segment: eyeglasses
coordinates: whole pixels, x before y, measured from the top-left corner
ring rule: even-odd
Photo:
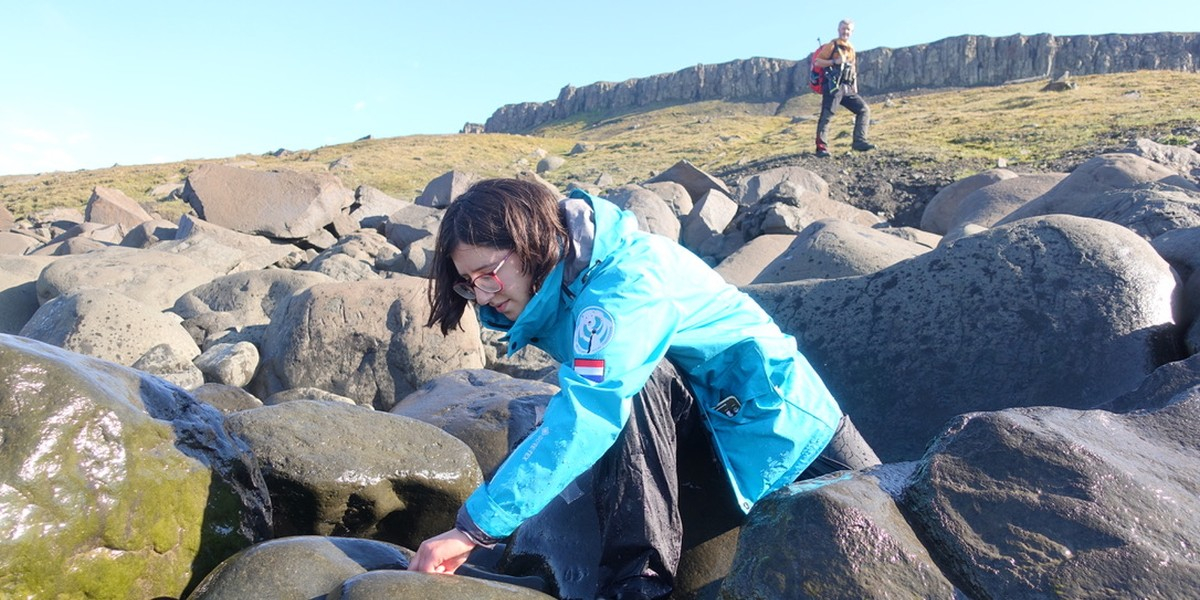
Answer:
[[[494,294],[500,292],[503,288],[503,282],[498,278],[497,274],[514,251],[510,251],[497,265],[491,272],[479,275],[469,281],[459,281],[452,286],[453,291],[465,298],[469,300],[476,300],[476,289],[487,293]]]

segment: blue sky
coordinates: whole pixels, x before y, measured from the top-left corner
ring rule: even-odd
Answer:
[[[203,2],[0,0],[0,175],[96,168],[313,148],[371,137],[455,133],[467,122],[483,122],[502,104],[553,99],[563,86],[622,80],[756,56],[799,59],[836,34],[837,21],[848,16],[858,23],[853,41],[860,50],[921,44],[963,34],[1002,35],[1049,33],[1058,35],[1200,31],[1200,11],[1193,0],[1161,0],[1139,9],[1126,0],[969,2],[937,0],[910,2],[861,0],[854,3],[758,1],[656,0],[591,2],[547,1],[307,1],[207,0]]]

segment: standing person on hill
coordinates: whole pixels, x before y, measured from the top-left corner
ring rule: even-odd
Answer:
[[[852,150],[867,151],[876,148],[868,140],[870,108],[858,94],[855,50],[849,41],[855,26],[852,19],[844,19],[838,25],[838,38],[820,47],[812,57],[813,65],[823,68],[825,81],[822,87],[822,106],[816,133],[816,156],[823,158],[830,156],[827,143],[828,125],[838,104],[842,105],[855,114]]]
[[[429,323],[446,333],[459,326],[466,309],[473,306],[482,325],[507,332],[509,354],[531,343],[559,360],[558,391],[548,404],[542,423],[509,455],[490,480],[466,499],[453,529],[423,542],[411,562],[412,571],[454,573],[475,546],[496,544],[545,507],[579,477],[589,477],[600,528],[599,595],[603,598],[665,598],[672,592],[682,544],[679,467],[713,469],[722,498],[704,498],[740,522],[757,500],[792,481],[850,468],[863,468],[879,463],[796,345],[750,297],[725,281],[694,254],[666,238],[639,231],[635,215],[579,190],[562,200],[540,185],[513,179],[491,179],[475,184],[447,208],[437,236],[429,293],[432,306]],[[716,509],[704,517],[715,520],[725,513]]]

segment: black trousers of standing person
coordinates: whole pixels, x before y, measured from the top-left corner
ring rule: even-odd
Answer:
[[[687,531],[688,547],[741,525],[745,517],[737,503],[715,450],[692,391],[669,361],[663,360],[634,401],[632,414],[616,443],[593,468],[593,494],[599,519],[601,546],[599,582],[600,598],[645,597],[666,597],[672,590]],[[801,475],[801,480],[845,469],[859,469],[879,464],[877,457],[844,416],[832,441],[815,462]]]
[[[842,105],[855,115],[855,122],[852,141],[856,144],[865,144],[869,142],[868,138],[870,115],[870,109],[863,99],[847,85],[838,85],[836,88],[822,95],[822,109],[817,123],[816,140],[816,150],[828,150],[828,127],[837,106]]]

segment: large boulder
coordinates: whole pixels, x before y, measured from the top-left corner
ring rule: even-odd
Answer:
[[[914,227],[906,226],[885,226],[881,225],[874,227],[878,230],[924,247],[930,249],[936,248],[941,241],[943,236],[924,231]]]
[[[676,216],[681,217],[689,214],[694,206],[694,202],[686,188],[680,184],[672,181],[645,182],[642,187],[656,194],[671,207]]]
[[[80,255],[102,250],[113,245],[84,236],[77,236],[50,242],[29,252],[30,255],[47,256],[59,256]],[[101,226],[111,228],[114,226]]]
[[[41,245],[41,242],[36,238],[30,235],[14,231],[0,231],[0,255],[24,255],[32,251]]]
[[[544,188],[555,198],[562,198],[563,194],[558,190],[556,186],[543,178],[536,172],[525,170],[521,170],[515,176],[516,179],[536,184]]]
[[[51,257],[31,256],[13,256],[0,254],[0,333],[17,334],[30,319],[40,306],[37,294],[36,283],[43,269],[57,259]]]
[[[822,219],[811,224],[797,235],[787,249],[762,270],[752,283],[774,283],[813,278],[828,279],[869,274],[929,251],[926,247],[872,228],[836,219]]]
[[[1002,180],[982,187],[966,195],[958,204],[957,209],[946,222],[945,234],[942,239],[942,243],[948,243],[967,234],[969,228],[988,228],[1025,204],[1043,195],[1068,176],[1062,173],[1046,173],[1044,174],[1029,174]]]
[[[187,177],[182,197],[203,220],[243,233],[264,235],[284,239],[303,239],[329,225],[342,210],[350,207],[354,200],[354,193],[343,186],[340,180],[330,173],[266,172],[205,163]]]
[[[104,246],[118,245],[124,238],[127,232],[126,228],[120,225],[85,222],[72,227],[50,240],[48,246],[64,243],[70,240],[81,241],[85,240],[97,243]]]
[[[970,598],[1178,598],[1194,596],[1200,585],[1200,560],[1191,546],[1200,534],[1200,522],[1193,517],[1200,509],[1200,447],[1193,432],[1200,426],[1200,397],[1154,411],[1116,415],[1103,410],[1080,411],[1057,408],[1032,408],[968,414],[952,421],[928,450],[903,498],[905,512],[936,558]]]
[[[941,235],[946,234],[953,226],[954,216],[958,213],[965,198],[976,191],[1005,180],[1017,178],[1018,174],[1007,169],[998,168],[988,170],[957,180],[938,191],[927,203],[921,216],[920,229]]]
[[[151,249],[184,255],[220,274],[262,269],[272,266],[290,267],[303,262],[303,253],[297,246],[287,243],[275,243],[266,237],[242,233],[185,214],[180,219],[174,239],[153,245]]]
[[[395,198],[376,188],[366,185],[360,185],[355,192],[356,200],[350,211],[350,217],[356,221],[360,226],[378,229],[386,222],[388,216],[405,206],[410,205],[410,201]]]
[[[382,276],[375,270],[371,264],[342,253],[331,253],[326,249],[312,262],[304,268],[308,270],[324,274],[336,281],[359,281],[373,279],[378,279]]]
[[[1144,158],[1129,153],[1110,153],[1093,157],[1080,165],[1057,185],[1040,197],[1027,203],[996,223],[1000,225],[1028,217],[1052,214],[1066,214],[1085,216],[1094,208],[1096,197],[1111,191],[1135,188],[1143,184],[1157,182],[1193,191],[1199,188],[1173,170]]]
[[[608,199],[621,208],[634,214],[642,231],[658,234],[673,240],[678,240],[680,236],[680,224],[679,217],[668,203],[656,194],[640,186],[630,184],[609,192]]]
[[[646,183],[672,182],[683,186],[694,201],[698,201],[710,190],[718,191],[728,196],[732,193],[727,185],[721,180],[705,172],[686,160],[681,160],[661,173],[649,179]]]
[[[272,406],[289,402],[308,400],[346,404],[350,406],[358,406],[353,399],[312,387],[298,387],[274,393],[262,401],[262,405]]]
[[[87,222],[101,224],[120,226],[125,233],[142,223],[154,219],[137,202],[119,190],[96,185],[85,207],[84,215]]]
[[[1132,188],[1112,190],[1094,196],[1088,208],[1078,211],[1078,216],[1106,220],[1126,227],[1149,240],[1174,230],[1200,227],[1200,191],[1190,190],[1159,183],[1147,183]]]
[[[511,582],[506,578],[483,576],[488,574],[475,571],[474,576],[445,577],[440,575],[398,570],[376,570],[348,579],[330,593],[327,600],[390,600],[396,598],[419,598],[433,600],[453,600],[463,598],[475,600],[548,600],[554,597],[523,583]],[[471,572],[469,562],[455,574],[462,575]]]
[[[37,283],[38,299],[43,303],[61,295],[75,293],[89,289],[101,289],[113,291],[157,310],[170,309],[179,297],[188,291],[213,279],[217,274],[187,257],[173,253],[117,247],[111,247],[99,251],[64,257],[48,265],[42,272]]]
[[[85,221],[83,213],[78,208],[62,207],[55,207],[35,211],[26,215],[26,218],[34,228],[47,228],[52,236],[57,236],[64,231]]]
[[[135,369],[151,374],[180,387],[190,391],[204,384],[204,375],[201,371],[193,362],[193,356],[187,347],[181,349],[168,343],[161,343],[153,346],[134,361],[130,366]]]
[[[472,185],[481,179],[473,173],[457,171],[451,171],[439,176],[428,183],[422,192],[414,201],[416,205],[435,208],[445,208]]]
[[[174,355],[189,361],[199,355],[200,351],[193,339],[174,316],[157,310],[121,294],[101,289],[85,289],[78,292],[57,297],[43,304],[20,331],[21,335],[69,350],[121,364],[130,367],[154,347],[165,344],[171,347]]]
[[[485,574],[466,563],[457,573],[477,576],[449,576],[407,571],[411,550],[384,542],[343,537],[297,536],[261,543],[230,558],[204,580],[188,600],[217,600],[248,598],[263,600],[325,599],[332,600],[390,600],[398,598],[416,598],[432,600],[453,600],[463,598],[478,600],[534,600],[551,598],[544,594],[509,582],[494,575],[483,580],[477,577]]]
[[[434,237],[439,229],[444,210],[415,204],[410,204],[390,214],[384,226],[384,232],[388,241],[397,248],[404,249],[421,240]]]
[[[1200,227],[1172,230],[1154,238],[1151,243],[1157,252],[1175,269],[1183,283],[1182,296],[1176,306],[1176,314],[1180,324],[1186,326],[1196,320],[1200,313]]]
[[[798,482],[772,494],[755,505],[741,531],[730,574],[721,586],[722,598],[814,598],[855,600],[865,598],[955,598],[955,587],[947,580],[884,486],[886,480],[902,478],[911,468],[890,465],[860,474],[845,473]]]
[[[458,508],[482,481],[480,470],[469,447],[434,426],[417,420],[342,403],[300,400],[236,412],[228,416],[227,429],[249,445],[271,491],[275,537],[312,534],[375,538],[415,549],[422,540],[452,528]]]
[[[161,219],[151,219],[135,226],[127,232],[120,242],[120,246],[143,249],[154,245],[162,241],[174,240],[178,232],[177,224]]]
[[[1185,278],[1200,271],[1200,227],[1175,230],[1156,237],[1150,242],[1156,251],[1166,260]]]
[[[535,169],[537,174],[547,173],[559,169],[566,163],[566,159],[560,156],[550,155],[541,158],[538,162]]]
[[[560,364],[549,354],[533,345],[527,345],[509,356],[506,332],[488,329],[481,329],[485,365],[487,369],[521,379],[536,380],[557,383],[556,374]]]
[[[785,330],[796,336],[801,349],[884,462],[915,459],[946,419],[965,412],[1040,405],[1090,408],[1136,387],[1156,367],[1177,357],[1180,333],[1171,318],[1175,276],[1149,244],[1128,229],[1095,219],[1057,215],[1021,221],[966,238],[867,276],[746,287]]]
[[[1194,183],[1200,184],[1200,154],[1192,148],[1162,144],[1143,138],[1137,140],[1124,151],[1146,158],[1171,169],[1175,171]]]
[[[223,559],[268,535],[270,507],[264,484],[244,445],[224,432],[222,415],[176,387],[132,369],[69,352],[25,338],[0,334],[0,412],[3,422],[3,450],[0,454],[0,565],[0,596],[40,598],[177,598]]]
[[[188,596],[188,600],[231,600],[237,598],[263,600],[322,599],[348,578],[378,569],[404,569],[408,567],[411,551],[385,542],[344,537],[299,536],[267,541],[246,549],[229,558],[205,577],[196,589]]]
[[[391,279],[315,285],[300,292],[276,312],[268,326],[261,351],[263,364],[255,389],[260,399],[292,387],[314,387],[355,399],[359,404],[389,410],[397,401],[440,374],[459,368],[482,368],[483,362],[478,324],[469,310],[461,321],[465,329],[446,335],[424,325],[428,319],[427,280],[401,275]]]
[[[762,202],[769,194],[783,183],[788,181],[798,194],[813,194],[820,197],[829,198],[829,185],[825,180],[815,173],[802,167],[786,166],[771,169],[754,174],[743,179],[738,182],[738,193],[736,199],[737,203],[744,206],[751,206]]]
[[[767,192],[760,201],[741,214],[736,222],[736,228],[746,240],[765,234],[795,234],[803,230],[815,221],[830,218],[868,227],[880,225],[883,221],[875,214],[847,203],[830,199],[827,195],[807,189],[791,180],[785,180]]]
[[[307,264],[303,269],[326,274],[337,281],[355,281],[380,277],[379,270],[393,264],[403,256],[401,250],[393,245],[381,234],[374,230],[367,229],[358,231],[339,238],[335,244],[320,253]]]
[[[224,414],[229,414],[240,411],[263,406],[263,402],[241,388],[217,383],[206,383],[190,391],[196,399],[212,406]]]
[[[222,336],[224,332],[232,330],[250,334],[250,341],[260,344],[262,335],[276,308],[300,291],[317,284],[332,282],[331,278],[323,274],[310,272],[278,269],[268,269],[235,273],[218,278],[192,289],[180,297],[172,308],[172,312],[184,319],[184,325],[200,342]]]
[[[714,269],[719,274],[730,284],[740,287],[749,284],[755,280],[766,267],[787,250],[796,236],[785,234],[769,234],[756,237],[739,248],[719,263]]]
[[[738,205],[724,193],[711,189],[696,201],[691,212],[683,218],[679,238],[680,244],[702,255],[706,250],[706,246],[710,241],[721,235],[737,215]]]
[[[521,380],[493,371],[479,369],[475,370],[457,370],[434,379],[400,401],[390,412],[432,424],[467,444],[474,453],[485,478],[489,478],[516,445],[539,424],[549,399],[558,391],[557,386],[542,382]]]
[[[1138,388],[1096,408],[1115,412],[1130,412],[1140,410],[1155,410],[1169,405],[1191,400],[1200,399],[1200,354],[1194,354],[1185,359],[1169,363],[1155,370]]]

